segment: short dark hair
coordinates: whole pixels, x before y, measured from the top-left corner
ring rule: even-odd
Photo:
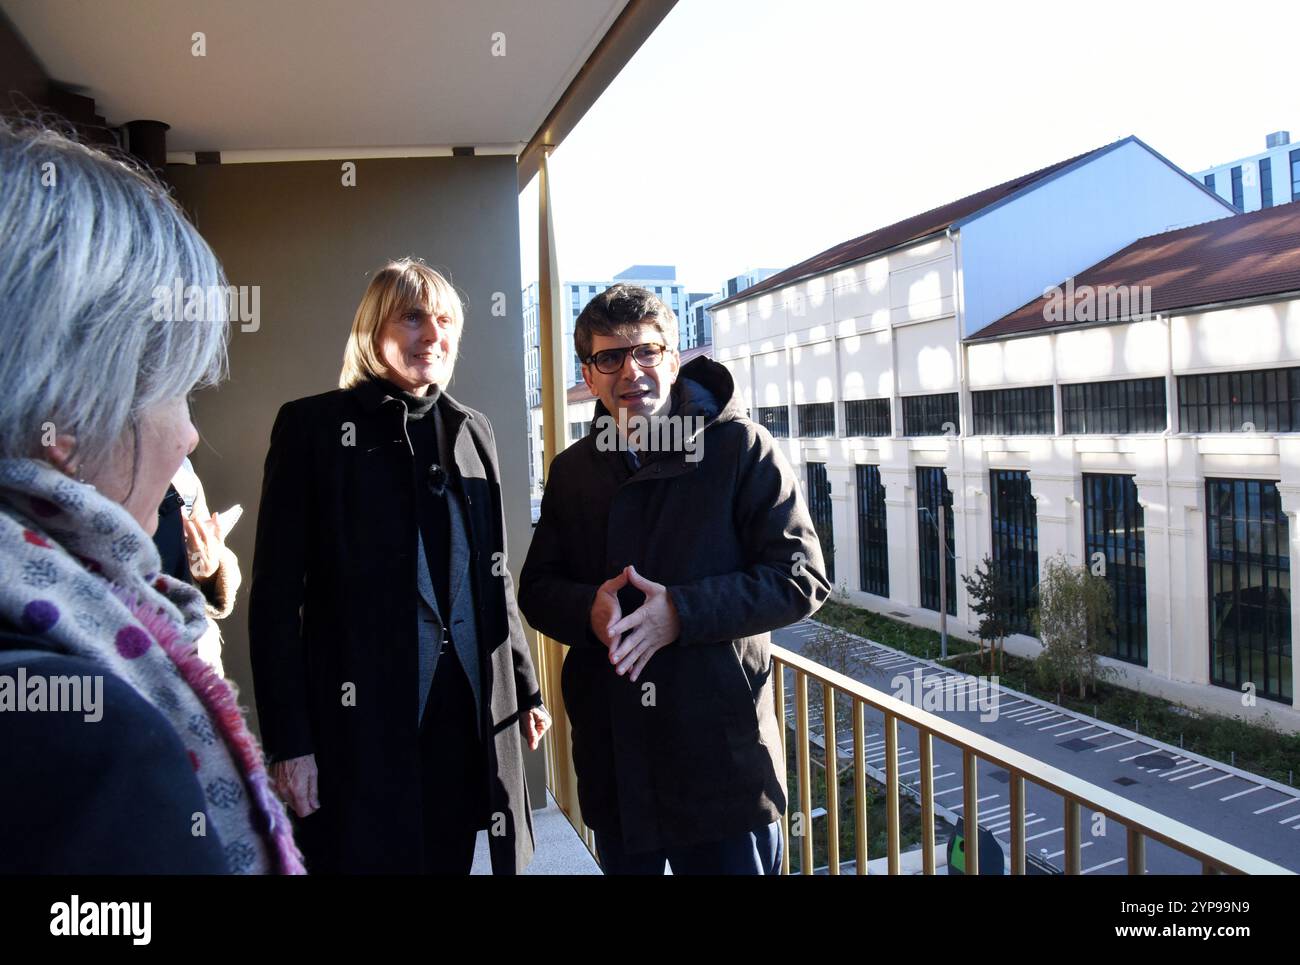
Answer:
[[[584,362],[592,353],[593,336],[597,334],[609,336],[621,334],[643,322],[653,323],[660,331],[667,349],[676,350],[678,342],[678,322],[676,316],[664,302],[647,289],[623,284],[616,284],[595,296],[585,307],[576,320],[574,335],[575,349],[579,359]]]

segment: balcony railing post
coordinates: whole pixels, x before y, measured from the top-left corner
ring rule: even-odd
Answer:
[[[825,763],[828,855],[828,874],[839,875],[838,753],[835,713],[835,691],[829,683],[823,683],[822,687],[824,735],[824,759]]]
[[[935,875],[935,866],[934,797],[933,739],[930,732],[924,729],[918,729],[918,738],[921,774],[922,850],[923,872],[927,875]]]
[[[1011,851],[1011,875],[1025,875],[1025,782],[1023,776],[1013,772],[1010,777]]]
[[[806,674],[800,669],[795,676],[796,700],[796,750],[800,808],[798,819],[801,853],[801,874],[813,875],[813,843],[811,819],[812,804],[809,753],[808,699]]]
[[[855,697],[853,703],[854,762],[855,778],[855,835],[856,869],[858,875],[866,875],[868,871],[868,822],[864,722],[864,703]]]
[[[1064,807],[1064,822],[1065,874],[1070,875],[1077,875],[1081,873],[1081,853],[1080,808],[1078,801],[1071,797],[1066,797]]]
[[[776,676],[775,685],[776,713],[780,725],[781,757],[783,767],[788,768],[788,752],[787,729],[785,710],[786,703],[785,692],[785,678],[786,668],[784,662],[773,661],[773,671]],[[789,816],[791,799],[787,788],[787,803],[781,817],[781,830],[783,843],[782,854],[782,874],[790,875],[790,850],[791,846]]]
[[[888,872],[891,876],[900,874],[901,864],[900,793],[898,771],[898,734],[897,719],[894,715],[886,713],[884,720],[886,777],[886,801]]]
[[[1138,828],[1128,827],[1127,832],[1127,874],[1132,875],[1144,875],[1146,871],[1146,860],[1145,837]]]
[[[968,875],[979,875],[979,844],[977,758],[970,749],[963,749],[963,773],[964,801],[963,808],[964,830],[964,873]]]

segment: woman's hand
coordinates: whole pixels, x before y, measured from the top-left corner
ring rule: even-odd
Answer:
[[[549,729],[552,723],[551,717],[544,707],[539,706],[529,710],[527,714],[521,721],[521,729],[528,740],[530,750],[536,750],[540,743],[541,739]]]
[[[220,565],[224,543],[217,514],[212,514],[206,518],[199,516],[197,504],[194,517],[182,517],[187,557],[191,573],[196,581],[200,583],[210,580],[215,574]]]
[[[275,789],[282,799],[286,801],[300,818],[304,818],[320,808],[318,796],[318,774],[314,754],[311,754],[272,764],[269,771]]]

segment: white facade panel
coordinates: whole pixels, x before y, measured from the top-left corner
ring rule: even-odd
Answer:
[[[830,276],[822,275],[799,283],[787,290],[789,293],[787,303],[789,330],[800,331],[820,326],[829,328],[834,319],[834,307],[833,286]]]
[[[1059,377],[1066,381],[1080,381],[1160,375],[1168,368],[1168,330],[1164,321],[1152,320],[1117,326],[1102,326],[1087,332],[1062,332],[1056,339],[1056,354]]]
[[[737,346],[748,340],[747,303],[738,303],[712,311],[714,326],[714,343],[717,348]]]
[[[958,387],[958,340],[956,319],[950,318],[895,328],[899,373],[899,393],[906,395],[956,391]]]
[[[836,344],[832,339],[820,342],[797,346],[791,350],[791,369],[794,400],[796,404],[834,402],[836,398],[835,350]]]
[[[974,390],[1011,384],[1040,384],[1053,378],[1053,356],[1050,336],[1041,336],[970,345],[967,357],[969,386]]]
[[[742,408],[752,408],[752,398],[753,392],[750,374],[750,360],[746,357],[721,362],[731,374],[735,385],[735,395],[739,400]]]
[[[892,391],[893,373],[890,332],[885,331],[867,332],[837,339],[840,362],[841,400],[855,400],[890,397]]]
[[[749,326],[748,339],[753,340],[770,339],[784,334],[786,330],[787,317],[785,289],[772,292],[767,292],[760,295],[753,301],[742,303],[749,310]]]
[[[953,313],[954,272],[952,258],[942,258],[927,263],[902,267],[891,270],[889,278],[890,304],[893,320],[899,322],[931,318]]]
[[[868,314],[868,290],[865,265],[859,264],[836,271],[831,276],[832,282],[833,316],[836,321],[844,321]]]
[[[1290,301],[1177,317],[1173,321],[1173,353],[1175,368],[1181,370],[1197,370],[1222,366],[1239,367],[1243,366],[1274,367],[1300,362],[1300,301]]]
[[[788,365],[786,350],[773,351],[753,356],[753,406],[758,407],[766,407],[789,404],[788,384]]]

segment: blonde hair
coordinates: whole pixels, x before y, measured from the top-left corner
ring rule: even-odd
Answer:
[[[441,274],[419,259],[403,258],[388,263],[376,272],[365,292],[357,309],[345,349],[338,387],[346,389],[373,378],[386,378],[389,370],[380,357],[376,345],[379,330],[384,320],[411,309],[448,314],[453,321],[457,334],[448,363],[449,371],[453,367],[464,320],[462,301],[452,284]]]

